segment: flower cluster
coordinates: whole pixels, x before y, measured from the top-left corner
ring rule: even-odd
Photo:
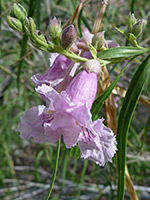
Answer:
[[[97,74],[99,74],[102,69],[98,60],[91,59],[84,63],[83,70],[79,72],[81,63],[77,64],[62,55],[56,54],[52,54],[53,58],[50,57],[51,65],[49,69],[44,75],[37,74],[32,76],[32,80],[35,86],[35,90],[41,95],[47,106],[44,105],[31,108],[26,110],[22,117],[17,129],[20,133],[21,138],[29,139],[29,138],[33,137],[35,142],[39,143],[52,142],[56,142],[60,139],[62,134],[66,148],[71,148],[76,145],[78,145],[80,149],[82,158],[91,160],[103,167],[107,161],[112,162],[112,158],[116,151],[116,140],[111,129],[110,129],[103,124],[103,119],[99,119],[93,122],[90,110],[97,93]],[[85,52],[85,50],[88,45],[86,41],[82,38],[80,42],[79,40],[76,44],[81,50],[85,57],[89,58],[89,51]],[[74,78],[75,72],[77,74]]]

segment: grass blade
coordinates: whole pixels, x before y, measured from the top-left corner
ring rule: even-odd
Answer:
[[[37,29],[40,30],[40,25],[41,11],[41,1],[39,0],[37,0],[37,14],[36,12],[37,24],[36,22],[37,26]]]
[[[117,200],[123,200],[124,198],[124,194],[125,174],[125,170],[126,156],[127,136],[129,127],[132,117],[134,111],[138,101],[140,95],[147,79],[148,75],[150,72],[150,54],[138,68],[134,74],[127,92],[121,109],[118,121],[117,137],[118,147],[117,165],[118,167],[118,185]]]

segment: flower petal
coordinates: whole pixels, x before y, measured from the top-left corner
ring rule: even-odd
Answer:
[[[69,126],[65,127],[62,128],[62,131],[64,142],[66,146],[66,148],[70,148],[76,145],[77,143],[78,138],[80,133],[80,129],[76,124],[72,123],[70,123]]]
[[[46,142],[47,140],[48,139],[44,137],[44,128],[42,126],[42,114],[47,110],[45,106],[37,106],[39,107],[35,107],[26,110],[21,118],[21,121],[18,126],[17,129],[21,134],[20,135],[21,138],[28,139],[32,137],[33,137],[35,141],[39,143]]]
[[[59,95],[59,93],[50,86],[45,85],[47,84],[42,84],[42,86],[38,86],[35,90],[40,94],[42,95],[44,100],[46,101],[47,105],[53,107],[50,109],[54,110],[53,105],[54,101],[55,102]]]
[[[53,87],[57,87],[58,90],[61,85],[60,83],[65,79],[68,82],[70,82],[72,77],[69,76],[69,74],[74,64],[72,61],[65,57],[61,55],[56,55],[58,54],[54,55],[55,59],[55,62],[54,59],[51,59],[53,64],[52,65],[49,69],[44,75],[38,74],[32,76],[31,79],[32,80],[35,87],[41,86],[43,84],[49,85]],[[63,84],[64,86],[64,83]]]
[[[93,130],[96,134],[95,133],[95,137],[89,137],[88,141],[86,136],[85,140],[83,135],[81,136],[80,134],[80,138],[78,144],[80,148],[81,152],[81,157],[85,159],[88,159],[93,161],[101,166],[104,166],[107,161],[112,162],[112,158],[116,152],[117,148],[116,147],[117,142],[116,141],[115,136],[113,136],[113,134],[112,130],[108,128],[102,123],[103,119],[99,119],[92,123],[92,129],[88,129],[90,130],[94,129]]]
[[[45,136],[50,139],[48,141],[53,143],[54,141],[54,143],[58,141],[61,137],[61,133],[59,131],[53,130],[51,129],[51,125],[48,123],[46,123],[44,124]]]

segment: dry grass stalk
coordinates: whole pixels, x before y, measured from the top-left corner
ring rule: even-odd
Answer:
[[[127,90],[124,89],[118,86],[116,86],[113,90],[113,94],[120,95],[121,97],[125,97]],[[146,99],[147,98],[143,95],[142,94],[138,101],[139,103],[143,103],[144,104],[149,108],[150,108],[150,102]]]
[[[94,34],[95,33],[100,32],[101,28],[104,15],[108,1],[109,0],[104,0],[102,3],[102,5],[99,13],[94,23],[94,25],[92,29],[92,33]]]
[[[117,126],[116,114],[116,110],[114,100],[113,94],[112,92],[105,102],[103,106],[103,108],[106,114],[107,121],[108,127],[112,129],[115,134],[116,134]],[[104,73],[102,77],[102,83],[103,87],[102,89],[99,84],[98,88],[99,86],[98,94],[99,92],[99,95],[108,88],[111,83],[110,80],[108,71],[106,67],[103,68],[104,72]]]
[[[139,200],[139,199],[134,188],[134,186],[130,177],[127,166],[126,164],[125,169],[125,184],[128,192],[130,196],[130,199],[133,200]]]

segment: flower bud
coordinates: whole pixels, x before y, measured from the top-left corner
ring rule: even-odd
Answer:
[[[83,69],[85,69],[88,73],[93,72],[97,74],[100,74],[101,70],[101,66],[98,60],[94,59],[90,60],[89,60],[84,63]]]
[[[82,50],[87,51],[91,50],[90,49],[89,44],[90,46],[92,42],[92,38],[94,35],[90,33],[86,33],[88,34],[83,35],[83,37],[79,39],[80,40],[76,42],[77,47]]]
[[[69,49],[71,51],[76,54],[79,54],[79,50],[76,44],[74,42]]]
[[[135,17],[133,13],[132,16],[130,12],[129,14],[128,23],[129,30],[131,33],[132,29],[132,27],[135,26],[133,25],[137,23],[137,19]]]
[[[30,17],[29,18],[29,28],[32,34],[33,33],[34,33],[36,29],[36,26],[33,19]]]
[[[104,46],[107,48],[111,48],[120,47],[120,45],[112,40],[106,40]]]
[[[132,34],[133,33],[135,37],[136,35],[136,37],[140,35],[144,29],[146,25],[146,20],[143,19],[139,21],[133,26],[132,30]]]
[[[18,31],[22,31],[23,30],[22,23],[17,19],[13,17],[8,16],[7,19],[8,25],[13,29]]]
[[[65,28],[62,32],[62,44],[64,48],[69,48],[75,40],[77,36],[76,29],[75,31],[74,25],[69,25],[69,26]]]
[[[14,13],[17,19],[21,20],[19,21],[24,21],[27,16],[27,13],[25,9],[19,4],[17,6],[16,2],[13,7]]]
[[[104,31],[102,32],[97,33],[93,36],[92,40],[92,44],[95,48],[96,50],[100,50],[103,45],[105,40],[104,37]]]
[[[18,5],[22,12],[25,16],[26,18],[28,15],[26,9],[20,4],[18,4]]]
[[[58,19],[57,21],[56,17],[54,17],[50,24],[49,28],[49,32],[52,39],[56,39],[59,38],[62,31],[60,20],[58,23]]]

